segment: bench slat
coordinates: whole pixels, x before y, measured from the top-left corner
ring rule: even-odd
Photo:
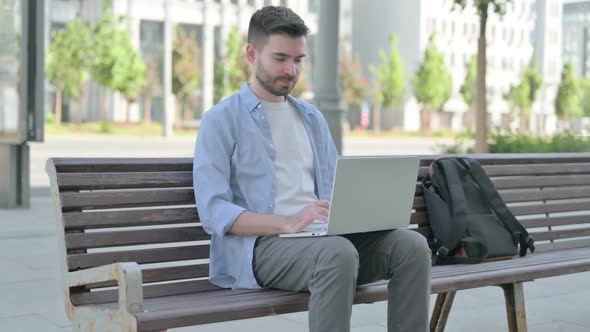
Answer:
[[[114,263],[117,262],[136,262],[140,264],[147,263],[157,263],[173,261],[178,261],[209,258],[209,244],[195,245],[175,247],[158,248],[148,249],[140,249],[120,251],[101,252],[93,253],[68,255],[68,266],[70,271]]]
[[[556,163],[554,164],[544,164],[522,165],[512,165],[511,167],[507,167],[504,165],[487,165],[482,167],[490,177],[501,176],[532,175],[547,175],[590,174],[590,163]]]
[[[192,171],[193,158],[52,158],[51,161],[55,165],[57,173],[70,172],[151,172],[174,171]]]
[[[69,190],[113,189],[138,188],[175,187],[193,187],[192,172],[186,171],[181,172],[138,172],[84,173],[63,173],[57,174],[57,179],[60,191]]]
[[[78,212],[69,212],[63,213],[65,230],[74,229],[91,229],[119,227],[145,226],[184,223],[196,223],[200,222],[196,207],[189,208],[174,208],[152,209],[136,210],[114,211]]]
[[[515,216],[523,215],[540,214],[549,213],[566,212],[583,211],[590,210],[590,202],[578,202],[574,203],[560,203],[542,204],[526,206],[515,206],[509,207]]]
[[[60,194],[62,201],[62,207],[64,210],[73,209],[101,209],[131,207],[155,206],[172,205],[184,205],[195,204],[193,188],[185,189],[149,190],[113,191],[83,192],[64,192]]]
[[[65,234],[66,246],[67,250],[76,249],[85,249],[144,244],[150,244],[179,242],[209,240],[210,236],[199,226],[191,226],[187,227],[183,227],[139,230],[114,231]]]
[[[145,301],[144,305],[148,311],[137,315],[140,329],[148,331],[153,331],[188,325],[210,323],[217,321],[222,321],[282,313],[281,308],[289,313],[306,309],[309,293],[288,292],[277,290],[258,290],[251,292],[220,290],[201,294],[189,294]],[[477,286],[494,285],[496,281],[508,282],[512,279],[523,280],[530,279],[530,274],[547,276],[560,275],[565,269],[568,273],[586,271],[590,268],[590,259],[586,258],[581,259],[555,262],[548,265],[531,264],[523,268],[516,265],[520,262],[512,261],[512,266],[501,269],[496,268],[489,271],[470,273],[460,273],[463,267],[472,267],[473,265],[456,266],[459,273],[448,278],[443,275],[433,276],[432,289],[433,293]],[[354,303],[369,303],[375,301],[381,301],[386,299],[386,281],[358,287]],[[208,303],[208,306],[195,306],[194,303]],[[459,280],[462,285],[457,285],[453,280]],[[440,267],[434,267],[433,272],[437,271]],[[485,266],[495,266],[493,263]],[[264,310],[270,310],[266,314]]]
[[[535,253],[553,252],[557,251],[558,252],[564,250],[569,250],[577,248],[582,248],[586,249],[586,248],[590,247],[590,239],[578,239],[576,240],[560,241],[545,243],[536,244],[536,249]]]
[[[562,199],[585,198],[590,197],[590,187],[586,186],[581,187],[569,187],[547,190],[530,190],[518,192],[501,192],[500,194],[504,201],[508,203],[511,202],[519,202],[534,201],[558,199]]]
[[[560,176],[541,176],[531,177],[499,178],[492,178],[491,180],[497,189],[511,189],[520,188],[543,187],[570,186],[590,185],[590,175],[578,175],[566,176],[562,175]]]
[[[209,291],[221,289],[220,288],[208,282],[208,280],[193,280],[189,281],[161,284],[149,285],[143,286],[143,295],[145,299],[156,297],[167,296],[190,293]],[[91,292],[75,293],[71,293],[71,298],[74,305],[94,304],[114,302],[118,300],[118,290],[113,289],[111,290],[107,290]]]
[[[533,232],[529,234],[537,241],[551,240],[555,240],[573,238],[590,236],[590,228],[577,228],[579,229],[555,230],[540,232]]]
[[[543,264],[550,262],[559,262],[590,258],[590,250],[587,248],[569,250],[567,256],[557,252],[545,252],[541,254],[533,253],[521,258],[517,256],[513,259],[504,260],[474,264],[446,265],[441,265],[435,266],[432,270],[432,278],[445,277],[474,273],[479,273],[502,269],[508,269],[516,267],[524,267]]]
[[[204,263],[202,264],[196,264],[177,266],[170,266],[146,269],[142,269],[142,280],[144,284],[150,283],[188,279],[203,278],[208,276],[209,270],[209,263]],[[117,286],[116,281],[106,281],[108,282],[103,282],[86,285],[84,289],[86,290]]]
[[[578,216],[560,217],[555,217],[533,218],[529,219],[519,220],[522,225],[526,228],[543,227],[554,226],[573,225],[589,223],[590,225],[590,215],[582,215]]]

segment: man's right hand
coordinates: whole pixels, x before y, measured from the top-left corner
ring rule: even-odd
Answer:
[[[328,218],[328,214],[330,206],[329,202],[325,200],[321,200],[319,201],[315,201],[308,204],[297,214],[288,218],[284,228],[284,233],[298,233],[302,231],[307,225],[311,224],[314,220],[318,220],[323,222],[327,222]]]

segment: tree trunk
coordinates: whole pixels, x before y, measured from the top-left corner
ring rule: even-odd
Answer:
[[[373,126],[373,132],[376,133],[380,133],[381,129],[381,105],[375,104],[374,107]]]
[[[151,96],[147,96],[145,99],[144,104],[144,124],[146,125],[150,125],[151,123],[151,106],[152,98]]]
[[[192,111],[190,107],[190,103],[189,102],[185,102],[184,105],[184,121],[186,122],[190,122],[192,119],[193,121],[192,112]]]
[[[103,87],[102,92],[102,117],[103,121],[108,121],[109,109],[109,92],[107,88],[105,87]]]
[[[521,134],[525,134],[528,132],[529,128],[528,114],[524,114],[526,113],[522,110],[520,110],[519,117],[519,131]]]
[[[430,107],[426,106],[424,106],[421,113],[421,133],[425,135],[430,135],[431,133],[431,119],[432,113]]]
[[[126,123],[131,123],[131,104],[128,99],[125,98],[126,108]]]
[[[55,107],[55,120],[56,124],[61,124],[62,120],[62,89],[58,87],[56,87]]]
[[[480,26],[478,42],[477,70],[476,85],[476,116],[475,149],[477,153],[488,153],[487,134],[487,116],[486,93],[486,35],[485,37],[488,14],[489,1],[482,1],[480,7]]]
[[[79,126],[81,123],[83,101],[83,95],[81,92],[78,98],[78,105],[76,115],[76,122]]]
[[[174,124],[174,128],[177,129],[180,127],[180,104],[178,98],[176,98],[175,101],[175,105]]]

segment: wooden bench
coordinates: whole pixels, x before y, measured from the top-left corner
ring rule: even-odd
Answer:
[[[75,330],[161,331],[170,328],[294,312],[307,310],[309,294],[269,289],[249,290],[220,289],[208,282],[209,237],[200,226],[192,188],[192,159],[49,159],[46,167],[51,183],[56,206],[58,240],[61,246],[61,258],[66,310]],[[521,155],[474,155],[484,167],[510,207],[536,240],[537,251],[522,258],[471,265],[435,266],[432,270],[432,293],[439,293],[431,321],[431,330],[443,331],[456,290],[499,285],[504,289],[510,331],[526,331],[526,320],[522,282],[590,270],[590,154],[526,154]],[[431,235],[420,188],[417,184],[411,227],[431,239]],[[368,303],[386,300],[386,282],[358,287],[355,303]],[[424,156],[420,170],[419,181],[434,156]]]

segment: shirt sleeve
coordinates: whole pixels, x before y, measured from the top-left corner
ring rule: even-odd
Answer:
[[[322,113],[321,121],[322,129],[322,135],[324,143],[329,176],[330,188],[332,188],[333,184],[333,180],[336,166],[336,162],[339,157],[337,149],[330,132],[329,127]]]
[[[205,231],[213,236],[221,237],[225,235],[232,226],[235,221],[246,209],[233,203],[233,193],[230,186],[231,166],[231,158],[235,144],[231,133],[229,121],[225,120],[219,115],[223,114],[212,110],[205,114],[201,122],[197,137],[193,167],[193,181],[195,198],[200,220]]]

